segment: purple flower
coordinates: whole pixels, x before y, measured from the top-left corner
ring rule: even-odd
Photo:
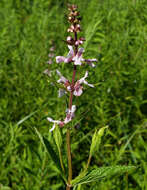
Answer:
[[[57,63],[61,63],[62,62],[67,63],[71,62],[74,55],[74,51],[72,46],[68,45],[69,51],[68,55],[67,56],[67,57],[62,56],[58,56],[56,57],[56,61]]]
[[[59,83],[63,83],[66,88],[70,86],[70,84],[69,80],[64,77],[60,72],[59,70],[56,70],[57,74],[61,77],[60,78],[57,82]]]
[[[53,63],[53,62],[50,58],[46,63],[50,65]]]
[[[65,117],[64,121],[56,120],[51,119],[53,118],[47,117],[47,119],[48,121],[53,123],[53,126],[50,130],[51,133],[55,128],[57,124],[58,125],[61,127],[62,127],[66,124],[70,122],[74,117],[74,113],[76,110],[76,106],[74,105],[73,104],[71,109],[67,109],[66,118]]]
[[[67,56],[68,57],[61,56],[57,56],[56,58],[56,62],[59,63],[63,62],[65,63],[74,62],[74,65],[82,65],[83,61],[84,62],[88,64],[93,67],[95,67],[95,64],[94,66],[93,62],[97,62],[97,59],[83,59],[83,56],[82,55],[84,51],[84,48],[79,48],[77,53],[75,56],[74,52],[73,47],[69,45],[68,44],[69,52]],[[82,43],[80,42],[76,41],[78,42],[76,43]]]
[[[84,53],[84,48],[79,48],[79,49],[76,55],[73,57],[74,65],[82,65],[82,61],[84,61],[83,56],[82,58],[83,51]]]
[[[74,117],[75,116],[74,113],[76,110],[76,106],[74,105],[73,104],[71,109],[67,109],[66,119],[65,117],[64,122],[66,124],[70,122]]]
[[[95,67],[95,64],[92,62],[97,62],[97,59],[85,59],[84,61],[89,65],[92,67]]]
[[[62,127],[63,125],[64,127],[64,122],[57,120],[53,120],[52,118],[48,117],[47,118],[48,121],[53,123],[53,126],[50,130],[51,133],[55,128],[56,126],[56,124]]]
[[[67,56],[68,57],[61,56],[57,56],[56,58],[56,62],[59,63],[64,62],[65,63],[74,62],[75,65],[80,65],[83,63],[80,61],[84,61],[83,57],[82,59],[82,54],[84,50],[83,48],[79,48],[78,52],[75,56],[74,53],[74,51],[72,46],[68,45],[69,51],[69,52]]]
[[[85,80],[88,76],[88,72],[87,70],[84,77],[83,77],[75,83],[74,90],[73,94],[76,96],[79,96],[84,92],[82,91],[83,87],[81,84],[83,83],[91,87],[94,87],[94,85],[90,84]]]

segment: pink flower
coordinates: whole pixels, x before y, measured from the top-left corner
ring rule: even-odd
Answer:
[[[78,52],[75,56],[74,53],[74,51],[72,46],[68,45],[69,51],[68,55],[66,56],[68,57],[61,56],[57,56],[56,58],[56,62],[59,63],[64,62],[65,63],[74,62],[75,65],[80,65],[83,63],[80,61],[84,61],[83,57],[82,59],[82,54],[84,51],[84,49],[83,48],[79,48]]]
[[[67,56],[68,57],[61,56],[57,56],[56,58],[56,62],[59,63],[63,62],[65,63],[74,62],[74,65],[82,65],[83,61],[84,62],[88,64],[93,67],[95,67],[95,64],[94,66],[93,62],[97,62],[97,59],[83,59],[83,56],[82,55],[84,51],[84,48],[79,48],[77,53],[75,56],[74,52],[73,47],[69,45],[68,44],[69,52]],[[76,42],[78,43],[79,44],[83,41],[81,40]]]
[[[53,126],[50,130],[51,133],[55,128],[57,124],[58,125],[61,127],[62,127],[66,124],[70,122],[74,117],[74,113],[76,110],[76,106],[74,105],[73,104],[71,109],[67,109],[66,118],[65,117],[64,121],[56,120],[51,119],[53,118],[47,117],[47,119],[48,121],[53,123]]]
[[[76,44],[77,46],[83,44],[83,43],[85,40],[85,38],[81,37],[75,42],[75,46]]]
[[[57,82],[59,83],[63,83],[66,88],[69,89],[67,87],[71,86],[70,85],[70,84],[69,80],[64,77],[60,72],[59,70],[56,70],[57,74],[61,77],[60,78]]]
[[[48,117],[47,118],[48,121],[53,123],[53,126],[50,130],[51,133],[55,128],[56,126],[56,124],[62,127],[63,125],[64,127],[64,122],[57,120],[53,120],[52,118]]]
[[[92,67],[95,67],[95,64],[92,62],[97,62],[97,59],[85,59],[84,61],[89,65]]]
[[[50,58],[49,61],[45,62],[50,65],[53,63],[53,62]]]
[[[62,56],[58,56],[56,57],[56,61],[57,63],[61,63],[62,62],[67,63],[71,62],[74,55],[74,51],[72,46],[68,45],[69,51],[68,55],[67,56],[67,57]]]
[[[73,104],[71,109],[67,109],[66,119],[65,117],[64,122],[66,124],[70,122],[74,117],[74,113],[76,110],[76,106],[74,105]]]
[[[83,83],[91,87],[94,87],[94,85],[90,84],[85,80],[88,76],[88,72],[87,70],[84,77],[83,77],[75,83],[74,90],[73,94],[76,96],[79,96],[84,92],[82,91],[83,87],[81,84]]]
[[[79,49],[76,55],[73,57],[74,65],[82,65],[82,61],[84,61],[83,56],[82,58],[83,51],[84,53],[84,48],[79,48]]]

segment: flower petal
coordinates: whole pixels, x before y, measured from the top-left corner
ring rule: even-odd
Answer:
[[[64,122],[66,124],[70,122],[73,118],[74,117],[74,113],[76,110],[76,106],[74,105],[72,105],[71,109],[67,109],[66,119],[65,117]]]
[[[56,59],[57,64],[58,63],[65,62],[65,58],[66,59],[64,56],[57,56]]]
[[[51,132],[55,129],[56,125],[54,122],[52,129],[51,127],[50,132]]]
[[[84,61],[91,62],[97,62],[97,59],[93,58],[94,59],[87,59]]]
[[[84,77],[82,77],[79,81],[78,79],[79,84],[85,83],[84,82],[86,77],[87,79],[88,75],[88,71],[86,71]]]
[[[86,81],[84,81],[84,85],[85,84],[91,87],[95,87],[94,86],[93,84],[90,84]]]
[[[77,55],[78,53],[78,57],[81,57],[84,51],[84,48],[79,48]]]
[[[76,107],[77,106],[73,105],[72,104],[71,113],[74,113],[76,111]]]
[[[82,61],[81,63],[82,59],[80,57],[79,58],[77,54],[74,58],[73,56],[74,65],[82,65]]]
[[[73,94],[76,96],[81,96],[82,92],[83,94],[82,85],[78,90],[74,90]]]
[[[63,89],[59,88],[58,92],[58,96],[59,98],[65,95],[66,93],[67,92]]]
[[[48,117],[47,116],[47,120],[50,122],[54,122],[54,120],[52,118]]]
[[[97,62],[97,59],[85,59],[85,62],[89,65],[94,68],[95,66],[96,65],[92,62]]]
[[[67,83],[68,81],[68,79],[67,79],[61,74],[59,70],[56,70],[57,73],[60,77],[60,79],[56,82],[61,83]]]
[[[75,56],[74,55],[74,50],[72,46],[68,45],[69,51],[68,56],[67,54],[67,58]]]

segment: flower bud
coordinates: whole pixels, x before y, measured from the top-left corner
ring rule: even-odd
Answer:
[[[79,13],[80,12],[76,11],[74,12],[73,13],[73,14],[75,17],[79,15]]]
[[[51,52],[55,51],[55,47],[52,46],[50,49],[50,51],[53,51]]]
[[[75,29],[74,25],[71,25],[70,28],[68,28],[67,32],[69,32],[73,33],[75,30]]]
[[[49,52],[48,57],[52,58],[56,55],[54,53],[50,53]]]
[[[70,45],[74,45],[74,39],[70,36],[68,36],[67,39],[67,43]]]
[[[81,37],[80,36],[79,41],[78,39],[75,43],[75,45],[78,45],[76,46],[83,44],[83,41],[85,41],[85,38]]]
[[[77,24],[75,28],[76,33],[77,32],[80,32],[81,31],[81,27],[80,24]]]

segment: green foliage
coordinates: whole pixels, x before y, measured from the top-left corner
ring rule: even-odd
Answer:
[[[127,172],[135,168],[134,166],[111,166],[109,167],[103,167],[95,169],[90,172],[80,179],[76,180],[73,180],[72,185],[75,186],[82,184],[89,183],[94,182],[92,181],[97,181],[102,179],[107,178],[114,175],[119,174],[123,174],[121,173]]]
[[[92,138],[92,141],[90,149],[90,155],[92,156],[97,152],[98,152],[101,141],[101,139],[104,134],[105,129],[109,127],[107,125],[106,127],[102,127],[101,129],[95,131],[95,132]]]
[[[57,168],[60,170],[58,171],[61,171],[60,162],[58,157],[52,146],[48,140],[44,137],[42,137],[42,135],[38,132],[36,128],[34,128],[36,132],[39,137],[41,142],[46,149],[46,150],[49,155],[50,157],[51,155],[52,160]]]
[[[147,104],[147,45],[146,41],[147,31],[147,18],[146,14],[147,10],[147,5],[146,0],[134,0],[130,1],[118,0],[70,0],[78,5],[82,17],[81,26],[83,29],[83,34],[86,38],[86,49],[84,57],[95,57],[99,60],[95,69],[85,68],[89,70],[89,82],[94,83],[96,88],[84,89],[83,95],[72,102],[77,104],[77,115],[85,118],[80,121],[80,128],[73,128],[71,132],[73,145],[72,144],[73,172],[75,176],[82,171],[87,162],[91,141],[91,137],[97,127],[109,126],[99,148],[99,152],[94,155],[91,161],[91,167],[97,169],[98,167],[112,165],[140,165],[139,169],[135,172],[119,177],[108,179],[99,183],[92,182],[91,184],[82,185],[81,190],[114,189],[145,190],[147,186],[147,166],[146,162],[147,148],[146,138],[147,128],[147,112],[146,108]],[[52,42],[56,48],[55,55],[65,55],[68,50],[63,40],[65,40],[67,35],[66,31],[68,26],[65,15],[67,1],[39,0],[32,1],[28,0],[1,0],[0,3],[0,189],[9,187],[9,189],[18,190],[48,190],[65,189],[65,185],[52,161],[51,157],[47,154],[45,149],[32,128],[35,127],[43,137],[48,140],[57,156],[58,152],[52,134],[48,132],[51,126],[46,119],[47,115],[56,119],[63,119],[65,115],[66,103],[66,98],[57,99],[57,89],[49,83],[47,78],[43,75],[43,71],[48,67],[46,63]],[[54,59],[54,63],[49,69],[53,70],[57,68],[62,70],[65,76],[71,76],[71,67],[63,64],[56,65]],[[63,138],[62,150],[63,162],[66,169],[65,149],[65,138]],[[81,73],[77,77],[83,76],[84,71],[82,67]]]
[[[60,150],[62,145],[62,141],[63,143],[62,138],[60,130],[58,126],[57,125],[53,133],[54,135],[55,140],[58,150]]]

